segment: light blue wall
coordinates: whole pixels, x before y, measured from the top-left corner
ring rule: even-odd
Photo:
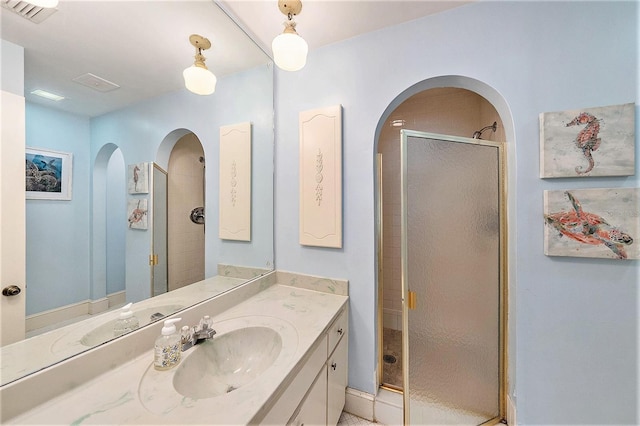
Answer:
[[[91,120],[91,150],[94,157],[105,144],[114,144],[121,148],[126,165],[143,162],[157,161],[166,171],[169,156],[162,141],[176,130],[193,132],[203,144],[207,165],[206,172],[206,219],[208,226],[205,239],[205,273],[207,277],[217,274],[217,263],[240,263],[244,266],[265,267],[273,263],[273,215],[272,210],[273,186],[273,73],[270,66],[266,65],[219,79],[215,94],[211,96],[197,96],[185,90],[173,92]],[[252,196],[252,242],[237,242],[220,240],[217,233],[218,213],[218,198],[219,128],[223,125],[234,124],[248,121],[252,123],[252,147],[253,169]],[[136,301],[149,296],[150,284],[148,257],[150,250],[150,231],[128,230],[126,237],[127,254],[126,265],[127,301]],[[174,135],[169,150],[179,137]]]
[[[46,200],[26,200],[26,278],[28,287],[26,305],[28,315],[89,299],[89,218],[90,183],[89,176],[90,157],[89,152],[89,119],[27,102],[26,107],[26,147],[49,149],[73,154],[72,189],[72,201]]]
[[[107,166],[107,174],[106,209],[108,213],[106,217],[106,288],[106,295],[125,290],[126,240],[127,223],[126,198],[127,191],[126,180],[126,169],[121,150],[115,150],[112,155]]]
[[[510,290],[510,395],[517,405],[518,424],[637,424],[638,366],[637,334],[639,261],[546,257],[543,253],[543,190],[600,187],[638,187],[639,177],[539,180],[538,176],[539,138],[538,117],[540,112],[638,102],[638,3],[630,2],[479,2],[312,51],[303,70],[293,73],[276,71],[276,164],[275,209],[277,269],[349,279],[351,296],[349,366],[349,386],[375,394],[376,344],[376,273],[374,187],[375,130],[386,109],[405,89],[426,80],[442,76],[462,76],[459,81],[478,80],[490,88],[490,100],[503,102],[501,111],[508,137]],[[298,242],[298,112],[336,104],[343,104],[343,186],[344,244],[342,249],[303,247]]]

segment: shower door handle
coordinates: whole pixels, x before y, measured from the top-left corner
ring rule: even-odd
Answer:
[[[414,310],[416,307],[416,293],[410,290],[408,292],[408,296],[407,305],[408,309]]]

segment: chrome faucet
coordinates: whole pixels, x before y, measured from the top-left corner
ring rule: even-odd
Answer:
[[[198,325],[193,327],[183,326],[181,330],[181,347],[182,351],[185,351],[199,343],[205,340],[212,339],[216,332],[212,327],[214,321],[207,315],[200,320]]]

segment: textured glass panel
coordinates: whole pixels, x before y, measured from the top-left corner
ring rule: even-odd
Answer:
[[[416,293],[416,310],[409,310],[409,368],[410,416],[411,424],[478,424],[499,415],[499,279],[500,267],[499,244],[499,197],[498,152],[497,147],[413,137],[407,139],[407,210],[408,288]]]

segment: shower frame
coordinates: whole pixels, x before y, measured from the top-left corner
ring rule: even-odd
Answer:
[[[508,282],[507,236],[506,179],[506,160],[504,143],[472,138],[468,138],[402,129],[401,134],[401,143],[404,151],[407,138],[412,137],[429,138],[447,141],[496,147],[498,155],[498,187],[500,221],[499,226],[499,257],[500,261],[499,276],[499,325],[498,329],[499,335],[498,351],[499,355],[499,365],[498,416],[486,421],[482,425],[492,425],[500,423],[506,420],[507,370],[507,352],[508,344],[507,340]],[[401,263],[402,306],[403,338],[402,352],[403,362],[403,422],[407,425],[407,419],[410,419],[409,393],[406,388],[409,376],[409,340],[407,336],[408,328],[408,312],[411,304],[407,279],[408,275],[407,262],[407,223],[406,204],[408,195],[406,186],[407,176],[406,155],[401,154],[401,190]]]

